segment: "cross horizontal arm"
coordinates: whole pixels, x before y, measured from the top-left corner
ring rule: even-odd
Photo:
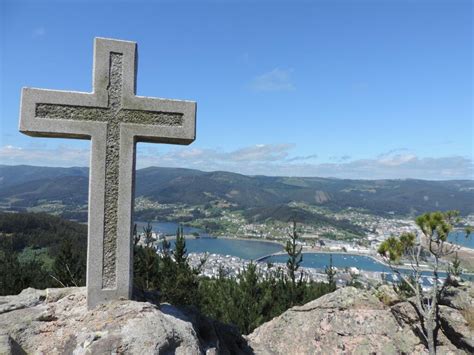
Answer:
[[[106,123],[95,120],[77,120],[71,119],[73,114],[79,114],[75,108],[79,107],[83,109],[81,115],[85,117],[89,117],[96,116],[97,113],[107,109],[107,93],[100,92],[96,93],[89,93],[51,90],[31,88],[23,88],[21,101],[19,129],[22,132],[31,136],[74,138],[90,139],[93,134],[105,128]],[[67,117],[58,117],[64,115]],[[92,111],[86,110],[94,110],[92,115]]]
[[[135,137],[137,142],[173,143],[176,144],[189,144],[195,139],[196,121],[196,103],[191,101],[181,100],[175,100],[137,96],[131,97],[124,97],[123,107],[117,115],[121,116],[122,128]]]
[[[182,126],[183,122],[183,113],[166,112],[154,111],[148,111],[132,110],[122,109],[117,116],[120,122],[127,123],[131,123],[147,125],[179,126]]]
[[[36,104],[35,115],[38,118],[61,119],[69,120],[88,121],[104,121],[103,117],[107,116],[108,109],[102,108],[65,105],[49,104],[39,103]]]

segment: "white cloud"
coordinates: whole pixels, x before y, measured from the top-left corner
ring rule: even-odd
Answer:
[[[288,150],[294,147],[292,144],[275,144],[271,145],[259,144],[258,145],[242,148],[230,153],[224,154],[224,158],[228,159],[232,161],[242,162],[269,161],[278,161],[284,159],[288,156]]]
[[[337,162],[323,163],[316,162],[317,154],[302,156],[291,156],[290,152],[294,145],[290,144],[269,144],[251,146],[229,152],[213,149],[199,149],[179,148],[163,154],[139,154],[137,161],[139,167],[152,166],[162,166],[185,167],[199,169],[207,171],[220,170],[231,171],[251,175],[311,176],[363,179],[388,179],[411,178],[441,180],[446,179],[474,179],[474,165],[471,157],[454,156],[434,158],[426,157],[421,158],[413,154],[405,154],[385,155],[368,159],[357,159],[353,160],[347,155],[337,158]]]
[[[59,146],[53,149],[49,149],[40,145],[29,148],[16,147],[11,145],[0,147],[0,162],[4,164],[17,165],[24,164],[28,165],[61,166],[88,166],[90,154],[89,149],[78,149],[65,146]]]
[[[413,154],[399,154],[391,156],[386,156],[377,160],[381,164],[389,166],[399,166],[409,162],[417,159],[417,157]]]
[[[166,152],[148,145],[138,145],[137,168],[152,166],[181,167],[210,171],[221,170],[251,175],[310,176],[362,179],[386,179],[411,178],[436,180],[451,179],[474,179],[474,164],[472,158],[459,156],[437,157],[419,157],[412,153],[399,153],[399,150],[379,155],[373,158],[361,159],[352,159],[348,156],[338,157],[331,162],[318,163],[316,154],[301,156],[291,156],[291,150],[296,146],[292,144],[283,143],[279,144],[261,144],[245,147],[231,151],[225,151],[221,149],[208,149],[185,147],[174,148]],[[63,146],[53,149],[48,149],[44,147],[24,148],[9,145],[0,147],[0,164],[22,164],[56,166],[87,166],[89,162],[89,149],[79,149]]]
[[[330,161],[334,161],[341,162],[347,161],[351,159],[351,156],[347,155],[344,155],[340,156],[330,156],[329,159]]]
[[[291,91],[296,89],[291,79],[291,75],[294,69],[284,69],[276,68],[271,71],[258,76],[253,80],[251,84],[251,88],[256,91]]]

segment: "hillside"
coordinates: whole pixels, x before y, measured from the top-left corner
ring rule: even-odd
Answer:
[[[16,214],[0,212],[0,242],[10,236],[12,243],[11,247],[14,252],[21,252],[27,247],[35,249],[50,248],[55,255],[61,243],[66,239],[70,239],[75,249],[82,250],[86,250],[87,232],[87,226],[46,214],[22,213]]]
[[[356,180],[308,177],[283,177],[249,176],[227,172],[204,172],[190,169],[149,167],[145,169],[138,170],[136,174],[136,197],[142,196],[152,201],[167,204],[203,205],[218,201],[225,202],[238,209],[273,207],[294,202],[303,202],[307,204],[326,207],[336,211],[350,207],[364,209],[373,214],[417,215],[426,211],[457,209],[464,215],[474,213],[474,180],[433,181],[405,179],[399,180]],[[88,181],[86,168],[56,168],[17,166],[0,166],[0,205],[3,209],[20,210],[50,202],[65,206],[80,205],[87,205]]]
[[[74,274],[77,284],[85,283],[85,270],[87,243],[87,226],[46,214],[22,213],[0,213],[0,295],[19,293],[25,287],[56,287],[61,284],[55,280],[61,275],[57,268],[62,269],[61,257],[68,262],[68,271],[70,275]]]

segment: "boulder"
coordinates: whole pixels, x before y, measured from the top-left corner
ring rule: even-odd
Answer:
[[[440,304],[459,310],[470,310],[474,309],[474,288],[472,282],[466,282],[456,287],[447,287],[444,291],[440,300]]]
[[[316,354],[337,353],[358,354],[375,353],[388,354],[411,353],[425,353],[425,347],[409,326],[400,325],[387,307],[368,291],[358,289],[351,287],[345,287],[300,307],[294,307],[284,313],[280,316],[261,326],[248,336],[249,344],[257,353],[268,354]]]
[[[386,305],[391,306],[401,301],[399,296],[391,285],[382,285],[376,290],[376,295],[379,300]]]
[[[87,311],[85,288],[42,290],[27,289],[17,296],[0,297],[0,353],[69,354],[95,354],[110,353],[153,354],[250,353],[245,341],[234,329],[215,322],[190,311],[184,311],[172,306],[164,304],[159,307],[151,303],[126,300],[114,301]]]
[[[402,353],[419,354],[428,353],[422,333],[420,319],[413,304],[409,301],[396,303],[394,296],[393,301],[387,303],[387,297],[382,297],[383,303],[378,297],[382,294],[387,294],[386,290],[371,292],[350,287],[344,287],[300,307],[293,307],[278,317],[262,325],[247,337],[249,344],[257,354],[366,354],[370,353],[385,354],[398,354]],[[456,309],[445,306],[440,306],[441,330],[438,334],[438,354],[472,354],[472,333],[461,313]],[[463,297],[463,303],[470,302],[467,298]]]

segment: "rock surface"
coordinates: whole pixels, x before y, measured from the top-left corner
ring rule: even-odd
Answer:
[[[250,353],[245,341],[234,329],[189,312],[185,312],[165,304],[158,307],[148,302],[124,301],[114,301],[106,305],[101,305],[92,310],[87,310],[85,288],[39,290],[26,289],[20,295],[0,297],[0,354],[18,353],[39,354],[126,354],[157,354]]]
[[[26,289],[20,295],[0,297],[0,354],[184,354],[302,354],[426,354],[427,350],[420,334],[420,320],[412,304],[395,298],[387,288],[375,291],[362,290],[347,286],[302,306],[295,307],[259,327],[245,339],[235,329],[204,317],[195,312],[184,310],[165,304],[158,306],[148,302],[115,301],[88,311],[86,305],[86,293],[84,288],[49,289],[45,290]],[[438,334],[438,354],[474,354],[474,333],[471,322],[465,318],[472,306],[473,284],[456,288],[447,288],[440,302],[440,330]]]
[[[396,354],[405,353],[425,354],[427,350],[419,333],[419,319],[415,310],[409,302],[403,302],[390,298],[389,304],[394,304],[391,308],[379,299],[380,292],[372,292],[351,287],[346,287],[301,306],[291,308],[280,316],[262,325],[247,337],[251,347],[259,354],[376,354]],[[442,328],[438,336],[438,353],[449,354],[469,354],[473,334],[459,310],[443,305],[442,314]],[[457,296],[455,304],[461,307],[469,304],[468,297],[461,292],[453,291]],[[388,290],[383,290],[386,295]]]

